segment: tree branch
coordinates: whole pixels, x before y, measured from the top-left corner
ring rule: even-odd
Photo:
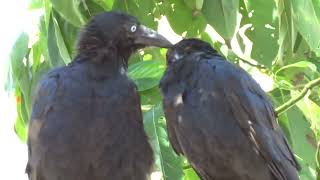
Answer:
[[[320,78],[318,78],[316,79],[311,81],[305,85],[303,89],[299,94],[299,95],[293,98],[292,98],[288,101],[282,105],[277,108],[276,107],[276,111],[277,115],[279,115],[283,113],[293,106],[294,105],[306,95],[308,91],[320,84]]]

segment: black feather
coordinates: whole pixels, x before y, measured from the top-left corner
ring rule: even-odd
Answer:
[[[297,172],[300,168],[277,122],[274,110],[266,94],[249,74],[240,68],[235,66],[227,61],[205,42],[195,39],[185,39],[175,45],[167,52],[168,67],[161,81],[160,86],[163,98],[163,103],[167,124],[169,139],[176,152],[185,156],[196,171],[203,180],[299,180]]]

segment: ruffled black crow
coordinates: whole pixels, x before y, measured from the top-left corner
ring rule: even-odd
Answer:
[[[153,152],[144,131],[139,97],[136,86],[128,77],[126,73],[129,56],[138,49],[148,46],[171,47],[170,42],[156,32],[141,25],[135,17],[117,12],[108,12],[97,15],[85,26],[80,35],[77,46],[78,50],[76,58],[67,66],[55,69],[50,72],[41,80],[35,93],[30,120],[28,140],[29,158],[26,170],[30,180],[145,180],[152,169],[153,163]]]
[[[163,97],[163,103],[170,142],[173,146],[176,153],[184,155],[198,174],[204,180],[299,180],[297,172],[300,168],[294,156],[282,131],[277,123],[274,109],[266,94],[252,77],[242,69],[232,64],[219,55],[208,43],[195,39],[186,39],[178,43],[167,51],[167,61],[168,67],[160,83],[161,90]]]

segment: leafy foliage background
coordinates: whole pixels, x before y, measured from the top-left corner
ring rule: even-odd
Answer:
[[[70,62],[75,53],[74,45],[80,28],[93,16],[99,12],[113,10],[123,11],[138,17],[142,23],[157,30],[161,17],[166,17],[171,27],[175,33],[184,37],[197,37],[209,42],[219,51],[231,61],[246,69],[251,74],[263,74],[273,80],[273,88],[268,92],[279,114],[279,123],[283,129],[302,167],[300,174],[301,180],[319,179],[320,166],[319,162],[320,114],[320,89],[316,85],[320,84],[320,0],[184,0],[42,0],[31,0],[30,10],[43,10],[44,14],[39,20],[39,26],[36,39],[31,39],[27,33],[21,33],[12,49],[10,73],[14,77],[7,80],[7,90],[14,89],[16,96],[18,117],[15,124],[15,131],[22,140],[26,140],[28,120],[34,88],[42,75],[52,68],[64,65]],[[128,74],[137,84],[141,95],[145,129],[149,136],[155,153],[156,161],[155,171],[160,171],[164,180],[194,180],[199,179],[183,157],[178,157],[173,151],[168,140],[159,92],[158,83],[165,69],[165,50],[156,48],[140,51],[131,57]],[[219,35],[213,37],[212,32]]]

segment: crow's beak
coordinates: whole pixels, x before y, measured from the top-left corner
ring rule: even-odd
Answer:
[[[172,43],[171,43],[164,37],[155,31],[142,25],[139,25],[136,35],[134,43],[138,45],[151,46],[161,47],[164,48],[168,48],[172,47]]]

